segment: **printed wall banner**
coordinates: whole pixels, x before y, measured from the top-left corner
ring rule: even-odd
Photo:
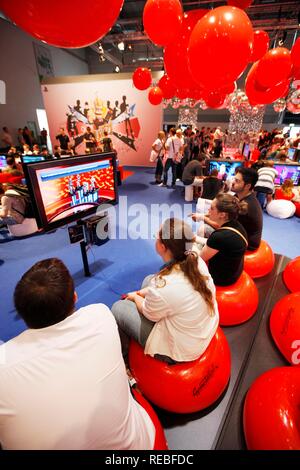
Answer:
[[[98,75],[49,79],[43,81],[42,92],[49,125],[51,141],[53,146],[60,144],[56,138],[61,127],[65,129],[77,154],[84,154],[105,151],[105,138],[111,138],[113,147],[117,152],[117,156],[120,164],[138,166],[154,166],[149,161],[151,147],[162,125],[162,118],[163,114],[162,105],[154,106],[148,102],[148,91],[139,91],[133,87],[131,74]],[[158,79],[161,74],[157,73]]]

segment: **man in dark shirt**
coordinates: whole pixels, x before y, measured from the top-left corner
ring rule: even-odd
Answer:
[[[198,185],[202,184],[202,167],[201,163],[197,160],[191,160],[185,167],[183,171],[182,180],[185,186],[186,185],[191,185],[193,184]]]
[[[223,186],[223,181],[219,180],[218,177],[218,171],[217,169],[213,169],[208,177],[206,177],[203,181],[203,189],[202,196],[200,196],[204,199],[208,199],[213,200],[218,193],[222,190]]]
[[[248,240],[248,250],[252,251],[257,249],[260,245],[262,233],[263,216],[261,207],[253,191],[253,190],[258,178],[257,172],[253,168],[238,167],[233,182],[232,189],[236,194],[240,201],[242,200],[248,203],[248,211],[246,215],[239,215],[238,220],[243,226],[247,232]]]
[[[69,137],[65,132],[64,128],[60,128],[60,132],[56,137],[56,139],[60,142],[60,146],[61,150],[68,150],[68,145],[70,141]]]
[[[84,141],[86,146],[86,153],[92,153],[96,151],[96,140],[94,135],[91,131],[91,129],[89,126],[86,128],[86,132],[83,136]]]

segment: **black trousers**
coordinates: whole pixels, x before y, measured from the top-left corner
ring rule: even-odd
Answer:
[[[163,169],[163,165],[161,157],[158,157],[155,172],[155,180],[160,183],[162,179]]]
[[[164,170],[163,173],[163,184],[166,185],[167,183],[168,172],[169,168],[172,168],[172,185],[175,185],[176,181],[176,167],[175,163],[172,158],[168,158],[165,164]]]

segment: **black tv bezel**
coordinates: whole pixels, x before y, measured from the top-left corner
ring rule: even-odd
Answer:
[[[43,163],[47,161],[49,161],[44,155],[38,154],[40,155],[20,155],[21,163],[21,164],[25,166],[26,165],[34,163]],[[30,162],[24,162],[24,157],[28,157],[35,158],[43,157],[43,160],[39,160]]]
[[[245,161],[243,160],[239,160],[223,159],[225,158],[221,159],[210,158],[209,163],[209,174],[212,170],[210,164],[212,163],[210,162],[225,163],[229,163],[231,164],[240,163],[239,167],[240,166],[244,166]]]
[[[274,168],[276,169],[277,166],[294,167],[300,167],[300,162],[287,163],[283,162],[278,162],[274,161]],[[299,172],[298,181],[294,183],[294,186],[299,186],[300,184],[300,170]],[[279,187],[280,185],[281,184],[275,183],[275,186]],[[277,178],[276,176],[275,180]]]
[[[72,156],[60,159],[42,161],[24,164],[23,170],[28,188],[37,222],[38,227],[44,229],[45,232],[64,226],[70,223],[84,218],[97,212],[98,208],[101,207],[102,203],[84,211],[75,213],[53,222],[48,222],[36,174],[36,170],[60,166],[64,166],[70,162],[72,167],[72,165],[76,166],[81,163],[89,163],[95,161],[104,160],[108,158],[112,158],[114,181],[115,200],[109,201],[104,201],[103,204],[117,205],[118,201],[117,171],[116,166],[116,154],[113,152],[106,152],[108,153],[90,154],[88,155]],[[70,160],[74,160],[71,163]]]

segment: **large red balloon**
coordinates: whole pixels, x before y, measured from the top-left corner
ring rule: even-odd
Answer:
[[[139,388],[145,397],[158,406],[169,411],[177,413],[190,413],[204,409],[213,404],[221,395],[225,389],[229,380],[231,368],[231,361],[229,345],[224,334],[219,327],[208,347],[199,359],[192,361],[169,365],[150,356],[145,354],[143,349],[139,344],[132,340],[130,344],[129,353],[129,360],[130,368]]]
[[[299,365],[300,363],[300,291],[286,296],[276,303],[270,317],[270,327],[272,336],[277,346],[288,362],[294,365]]]
[[[281,47],[277,47],[268,51],[260,60],[257,65],[256,78],[257,83],[261,86],[268,89],[277,85],[290,77],[292,69],[292,65],[291,54],[289,50],[285,48]]]
[[[87,6],[80,0],[54,0],[48,1],[42,0],[0,0],[0,10],[22,29],[36,38],[47,43],[58,47],[69,48],[81,48],[94,43],[101,38],[108,32],[115,22],[123,5],[124,0],[110,0],[108,5],[106,0],[91,0]]]
[[[162,90],[158,87],[153,87],[149,90],[148,97],[149,102],[153,105],[157,105],[161,103],[163,99],[163,94]]]
[[[270,104],[280,98],[285,97],[288,92],[289,88],[290,80],[286,80],[272,88],[266,89],[259,87],[256,81],[256,73],[258,62],[254,63],[249,72],[245,82],[245,91],[252,106],[260,104]]]
[[[298,38],[291,50],[291,55],[293,66],[296,68],[300,68],[300,38]]]
[[[253,278],[258,278],[263,277],[270,273],[274,267],[275,261],[275,257],[273,252],[270,246],[262,239],[258,249],[253,251],[246,251],[244,258],[244,270]]]
[[[299,292],[300,290],[300,256],[289,262],[284,270],[283,275],[283,279],[288,289],[292,292]]]
[[[184,14],[182,24],[175,41],[167,46],[164,51],[164,63],[166,72],[178,89],[184,89],[188,88],[193,89],[197,88],[197,84],[190,75],[188,68],[187,50],[191,33],[194,27],[201,18],[206,14],[208,10],[197,9],[199,10],[192,10]]]
[[[279,367],[271,369],[260,376],[251,386],[247,394],[244,406],[243,420],[246,442],[248,450],[300,450],[300,444],[299,415],[300,395],[300,368],[288,366],[290,367]]]
[[[143,13],[143,22],[145,31],[153,43],[158,45],[165,46],[171,43],[175,40],[182,23],[183,16],[183,12],[181,4],[179,0],[147,0]]]
[[[198,22],[192,32],[189,43],[188,50],[188,59],[190,72],[194,80],[201,85],[207,87],[211,90],[233,82],[240,76],[249,62],[251,54],[253,41],[253,30],[250,20],[244,11],[234,7],[226,6],[213,9],[202,18]]]
[[[220,320],[220,325],[225,326],[241,324],[250,319],[255,313],[257,309],[259,300],[258,291],[254,282],[244,270],[240,277],[233,285],[221,287],[222,286],[216,286],[216,296],[219,310]]]
[[[152,82],[152,78],[150,70],[146,68],[140,67],[134,71],[134,72],[132,77],[134,86],[138,89],[141,90],[146,90],[150,86]]]
[[[226,96],[225,94],[221,94],[217,91],[213,92],[208,92],[204,98],[205,101],[207,106],[210,108],[216,109],[220,109],[224,103]]]
[[[158,83],[158,87],[162,90],[163,94],[163,96],[165,99],[169,99],[175,96],[176,92],[176,88],[169,76],[166,74],[164,74],[161,78]]]
[[[263,57],[266,53],[268,51],[270,39],[268,33],[264,31],[260,30],[256,30],[255,32],[254,30],[254,36],[253,47],[251,57],[251,62],[255,62]]]
[[[253,0],[228,0],[227,3],[230,6],[234,6],[242,9],[246,9],[252,4]]]

